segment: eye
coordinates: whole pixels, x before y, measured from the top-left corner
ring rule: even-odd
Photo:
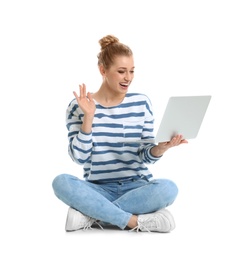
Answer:
[[[129,72],[132,74],[134,74],[134,70],[133,70]]]
[[[117,72],[121,74],[125,73],[125,71],[120,70]]]

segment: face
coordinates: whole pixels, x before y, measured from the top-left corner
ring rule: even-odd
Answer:
[[[127,92],[130,85],[134,77],[134,63],[133,56],[128,57],[126,56],[117,56],[114,61],[113,65],[107,70],[103,70],[102,74],[104,78],[104,83],[108,88],[110,90],[119,94],[124,94]]]

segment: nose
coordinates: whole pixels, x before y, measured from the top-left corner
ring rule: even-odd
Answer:
[[[127,81],[131,81],[131,80],[133,77],[131,73],[130,72],[126,72],[124,79]]]

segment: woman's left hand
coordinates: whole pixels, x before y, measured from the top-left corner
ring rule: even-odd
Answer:
[[[166,151],[171,148],[179,145],[182,144],[188,143],[189,142],[185,139],[184,139],[182,135],[176,135],[168,142],[161,142],[159,143],[151,149],[151,152],[153,156],[158,157],[162,156],[164,153]]]
[[[176,146],[177,146],[184,143],[188,143],[188,141],[182,138],[184,137],[181,135],[177,135],[175,136],[168,142],[162,142],[158,143],[158,146],[162,147],[160,148],[167,147],[168,149],[173,147]]]

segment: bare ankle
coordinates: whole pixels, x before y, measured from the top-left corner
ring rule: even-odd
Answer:
[[[127,225],[129,228],[135,228],[136,227],[138,223],[137,224],[138,217],[136,215],[132,215]]]

